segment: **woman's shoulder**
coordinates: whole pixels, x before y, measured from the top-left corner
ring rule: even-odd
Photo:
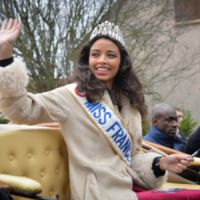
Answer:
[[[68,84],[67,84],[53,89],[42,93],[39,93],[36,95],[41,96],[55,96],[56,98],[60,97],[64,97],[71,96],[70,94],[69,87],[73,85],[72,84],[77,84],[75,83],[72,83]]]

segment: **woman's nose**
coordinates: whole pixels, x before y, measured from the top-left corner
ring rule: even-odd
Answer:
[[[104,64],[108,61],[107,60],[105,55],[101,55],[99,58],[98,62],[102,64]]]

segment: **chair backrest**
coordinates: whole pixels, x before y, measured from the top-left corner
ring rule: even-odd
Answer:
[[[41,183],[42,187],[42,191],[41,195],[53,197],[58,193],[61,200],[68,200],[70,195],[69,188],[68,165],[67,150],[63,139],[60,133],[59,128],[55,128],[35,126],[11,125],[0,125],[0,173],[12,175],[23,176],[31,178]],[[23,198],[17,197],[16,199],[25,199]]]

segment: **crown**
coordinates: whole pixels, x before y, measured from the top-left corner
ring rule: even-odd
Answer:
[[[92,32],[90,38],[90,40],[97,36],[101,35],[105,35],[106,37],[106,35],[118,41],[124,46],[125,46],[125,43],[122,32],[121,31],[118,26],[113,23],[109,22],[110,21],[106,21],[96,26]]]

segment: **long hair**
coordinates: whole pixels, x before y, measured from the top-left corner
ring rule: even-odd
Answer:
[[[97,79],[89,69],[89,59],[90,49],[94,42],[101,38],[105,38],[110,40],[118,46],[120,52],[121,58],[120,66],[117,74],[114,79],[113,83],[113,87],[111,91],[108,90],[111,96],[112,101],[120,107],[121,106],[120,99],[120,92],[127,96],[129,100],[131,105],[140,112],[143,119],[144,119],[147,113],[147,108],[145,103],[144,96],[143,87],[138,78],[132,67],[132,64],[129,56],[126,50],[120,42],[108,36],[96,36],[85,45],[81,50],[78,65],[78,71],[76,79],[77,79],[79,91],[85,91],[87,100],[91,102],[99,102],[102,98],[105,91],[107,89],[103,81]]]

